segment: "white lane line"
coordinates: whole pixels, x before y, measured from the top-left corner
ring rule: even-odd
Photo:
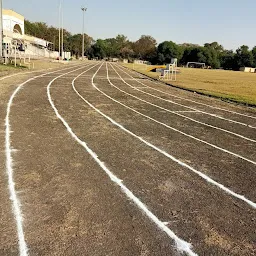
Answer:
[[[5,76],[0,78],[0,82],[1,80],[5,80],[5,79],[13,77],[19,75],[23,75],[27,74],[34,73],[38,72],[39,73],[43,71],[46,71],[44,70],[37,70],[35,71],[21,72],[16,73],[11,75]],[[46,70],[50,70],[54,68],[48,68],[50,69],[46,69]]]
[[[146,91],[140,91],[146,94],[164,101],[169,102],[173,104],[177,105],[190,109],[195,110],[204,114],[220,119],[233,123],[248,127],[254,129],[256,129],[256,127],[249,125],[245,123],[236,121],[231,119],[228,119],[218,115],[209,113],[192,107],[190,107],[186,105],[181,104],[171,100],[166,99],[159,97],[156,95],[150,93],[144,92]],[[136,81],[146,87],[152,89],[152,87],[148,86],[137,79],[132,77],[132,76],[125,71],[118,66],[120,65],[116,65],[116,67],[124,73],[128,75]],[[162,93],[162,91],[157,89],[153,89],[157,91],[158,91]]]
[[[33,70],[35,71],[20,72],[6,76],[0,78],[0,81],[3,80],[16,76],[21,75],[29,74],[33,73],[37,73],[38,71],[38,73],[49,70],[55,69],[60,70],[58,67],[55,67],[46,69]],[[75,66],[79,66],[76,64],[71,64],[71,67],[69,65],[69,69],[70,68]],[[63,70],[65,70],[64,68]]]
[[[195,103],[201,105],[206,106],[211,108],[220,110],[231,113],[251,118],[256,119],[256,117],[255,116],[247,115],[249,114],[244,114],[234,111],[223,108],[218,107],[207,104],[182,97],[169,93],[153,88],[149,86],[148,87],[148,88],[161,92],[164,94],[170,95],[170,96],[184,100]],[[150,82],[151,82],[158,85],[163,85],[163,83],[157,82],[153,80],[151,80],[146,76],[140,74],[140,78],[141,77],[142,77]],[[134,71],[132,71],[137,75],[140,73],[138,73]],[[129,71],[131,70],[129,69],[128,69]]]
[[[190,110],[185,111],[187,110],[175,110],[171,112],[178,113],[198,113],[198,111]]]
[[[9,190],[10,196],[10,200],[12,201],[12,205],[15,218],[16,222],[18,238],[20,256],[27,256],[28,254],[28,249],[25,240],[22,222],[23,222],[22,216],[22,212],[20,208],[21,204],[17,196],[13,175],[13,165],[12,152],[10,138],[10,132],[11,134],[10,125],[10,112],[12,103],[15,96],[19,90],[21,86],[22,86],[26,83],[24,83],[21,85],[15,90],[10,99],[7,106],[7,112],[5,124],[6,129],[5,130],[6,135],[5,137],[6,159],[6,168],[8,179]],[[30,79],[28,82],[34,79]]]
[[[211,184],[226,192],[228,194],[234,197],[243,201],[255,209],[256,209],[256,203],[248,199],[244,196],[234,192],[228,188],[221,184],[217,182],[205,174],[197,170],[185,163],[179,160],[173,156],[142,138],[138,136],[134,133],[124,127],[102,112],[85,99],[78,93],[79,97],[91,107],[96,111],[107,119],[112,123],[118,127],[132,136],[136,138],[148,146],[152,148],[178,164],[188,169],[197,175]],[[92,84],[94,88],[100,92],[99,88],[97,87],[93,81],[92,80]],[[118,102],[118,101],[112,98],[112,100],[116,102]],[[110,96],[106,95],[109,98],[111,98]]]
[[[106,173],[113,182],[118,185],[127,197],[134,202],[134,204],[148,216],[158,227],[160,229],[168,235],[172,239],[175,241],[178,251],[186,253],[190,256],[196,256],[197,254],[193,252],[191,244],[187,242],[180,238],[161,221],[149,210],[145,204],[141,202],[139,198],[134,195],[132,191],[128,189],[118,177],[109,170],[103,162],[99,159],[97,155],[93,150],[89,148],[87,144],[79,138],[77,136],[72,130],[71,128],[65,120],[59,113],[51,97],[50,89],[51,85],[57,78],[52,81],[48,84],[47,91],[48,99],[56,115],[61,121],[71,135],[91,156]],[[73,88],[77,94],[81,96],[77,91],[74,85],[76,79],[80,77],[84,72],[83,72],[72,81]],[[92,78],[92,84],[96,75],[102,66],[102,64],[96,72]],[[94,108],[89,102],[87,103]]]
[[[214,129],[222,131],[226,133],[231,134],[235,136],[243,139],[252,142],[256,143],[256,140],[246,137],[240,134],[235,133],[228,130],[211,125],[197,120],[186,116],[180,113],[175,112],[160,106],[147,101],[137,97],[139,100],[144,102],[148,104],[153,106],[171,113],[175,115],[180,116],[184,118],[200,124],[205,126],[210,127]],[[110,64],[113,69],[120,77],[123,82],[130,87],[134,89],[143,93],[152,95],[141,90],[134,87],[125,81],[111,64]],[[198,110],[193,110],[199,113],[203,113],[202,112]],[[157,96],[152,96],[163,100],[165,100]]]
[[[210,143],[198,138],[181,131],[173,127],[161,122],[134,109],[116,100],[112,100],[114,99],[99,89],[97,90],[102,93],[104,95],[109,98],[113,101],[136,113],[161,125],[172,130],[181,134],[185,136],[193,139],[197,141],[201,142],[214,148],[222,151],[236,157],[246,161],[255,165],[256,165],[256,162],[244,157],[240,155],[225,149],[218,146]],[[108,79],[109,84],[118,90],[132,97],[142,101],[145,102],[145,101],[131,94],[124,91],[116,86],[111,82],[109,78]],[[107,69],[107,76],[108,74],[108,67]]]
[[[11,96],[8,102],[7,107],[7,112],[5,120],[5,142],[6,164],[6,169],[8,180],[8,186],[10,195],[10,199],[12,202],[13,213],[15,218],[17,230],[18,239],[19,247],[19,255],[22,256],[27,256],[28,254],[28,248],[25,239],[23,227],[22,223],[23,221],[20,201],[18,198],[17,193],[15,189],[15,186],[13,170],[13,160],[12,153],[14,150],[11,146],[11,130],[10,119],[11,107],[13,103],[13,101],[15,97],[21,88],[27,83],[39,77],[43,77],[45,75],[43,74],[29,79],[24,82],[18,86]],[[51,72],[44,74],[46,75],[54,73],[55,72]],[[69,67],[70,68],[62,69],[63,71],[71,68]]]

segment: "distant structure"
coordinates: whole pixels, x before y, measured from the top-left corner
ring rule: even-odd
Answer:
[[[11,10],[7,10],[3,9],[3,28],[4,32],[10,35],[13,33],[18,33],[16,34],[24,35],[24,17],[21,15]]]
[[[132,62],[135,64],[140,64],[144,65],[142,64],[147,65],[151,65],[151,63],[147,61],[142,60],[138,60],[136,59]]]
[[[240,68],[240,71],[250,73],[255,73],[256,72],[256,68],[248,67],[244,67]]]
[[[165,69],[156,70],[157,72],[160,71],[161,73],[159,77],[159,80],[167,80],[176,81],[177,79],[177,75],[178,69],[177,71],[178,59],[176,58],[172,58],[170,64],[167,64]]]
[[[25,21],[25,17],[12,10],[3,9],[3,53],[4,57],[10,59],[14,57],[20,58],[51,58],[55,59],[59,57],[59,53],[53,49],[53,43],[50,42],[43,39],[31,36],[25,34],[24,19]],[[62,55],[67,58],[67,59],[71,57],[69,52]]]
[[[188,68],[204,68],[202,69],[206,68],[206,64],[205,63],[195,62],[188,62],[186,66]]]

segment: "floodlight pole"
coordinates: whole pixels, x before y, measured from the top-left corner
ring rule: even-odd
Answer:
[[[60,0],[59,5],[59,61],[61,57],[61,0]]]
[[[3,24],[2,9],[2,0],[0,0],[0,58],[4,57],[3,56]]]
[[[82,36],[83,34],[82,39],[82,60],[84,60],[84,47],[85,49],[84,44],[85,37],[84,32],[84,21],[85,13],[87,9],[87,8],[82,7],[81,9],[83,12],[83,27]]]
[[[63,20],[63,0],[62,2],[62,61],[64,58],[64,35]]]

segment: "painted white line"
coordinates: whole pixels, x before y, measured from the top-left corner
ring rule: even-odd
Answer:
[[[53,67],[53,68],[44,69],[34,70],[35,71],[20,72],[16,73],[6,76],[0,78],[0,81],[9,78],[20,75],[30,74],[33,73],[37,73],[37,72],[39,73],[45,71],[54,69],[59,70],[61,70],[57,67]],[[76,64],[72,64],[72,66],[70,67],[69,65],[69,68],[76,66],[78,65]]]
[[[194,110],[188,111],[190,110],[186,111],[173,111],[171,112],[178,113],[198,113],[198,111],[192,111]]]
[[[52,81],[48,84],[47,91],[48,99],[56,115],[61,121],[73,138],[86,150],[97,163],[105,172],[113,182],[119,186],[124,194],[131,200],[133,201],[135,205],[149,217],[158,227],[160,229],[168,235],[172,239],[175,241],[178,251],[186,253],[190,256],[196,256],[197,254],[193,252],[191,244],[181,239],[161,221],[149,210],[145,204],[141,202],[139,198],[134,195],[132,191],[127,188],[119,178],[108,169],[104,163],[100,160],[95,152],[91,149],[89,147],[86,143],[79,138],[77,136],[72,130],[71,128],[65,120],[59,113],[51,97],[50,89],[51,85],[57,78]],[[92,84],[96,75],[102,66],[102,64],[96,72],[92,78]],[[72,83],[74,90],[78,93],[74,86],[75,80],[80,76],[77,76]]]
[[[244,196],[234,192],[228,188],[221,184],[217,182],[205,174],[197,170],[185,163],[179,160],[173,156],[142,138],[138,136],[134,133],[124,127],[102,112],[97,108],[94,106],[81,95],[75,90],[79,97],[97,112],[103,116],[116,126],[118,127],[132,136],[136,138],[148,146],[152,148],[178,164],[188,169],[199,176],[200,177],[205,180],[209,183],[215,186],[232,196],[243,201],[255,209],[256,209],[256,203],[248,199]],[[100,91],[98,87],[95,84],[93,80],[92,79],[92,84],[95,89],[99,91]],[[114,99],[112,97],[112,100],[117,102],[119,102]],[[111,98],[110,96],[106,95],[107,97]]]
[[[39,73],[45,70],[37,70],[35,71],[21,72],[16,73],[11,75],[5,76],[0,78],[0,82],[1,80],[5,80],[5,79],[13,77],[19,75],[23,75],[33,73],[39,72]],[[54,68],[48,68],[50,69],[44,69],[46,70],[50,70]]]
[[[171,96],[177,98],[187,101],[195,103],[201,105],[206,106],[211,108],[220,110],[231,113],[236,114],[242,116],[251,118],[256,119],[256,117],[251,115],[245,114],[230,110],[227,109],[214,106],[200,102],[196,101],[186,98],[182,97],[169,93],[153,88],[149,86],[148,87],[148,88],[158,91]],[[163,83],[157,82],[154,80],[149,79],[149,77],[145,76],[141,75],[139,76],[144,78],[150,82],[151,82],[158,85],[163,85]],[[135,71],[133,71],[136,75],[140,74],[138,73]],[[131,70],[129,69],[128,69],[129,71]]]
[[[218,115],[209,113],[195,108],[184,105],[180,103],[174,102],[176,101],[169,100],[159,97],[156,95],[142,91],[140,91],[146,94],[164,101],[169,102],[173,104],[177,105],[190,109],[197,111],[210,116],[227,121],[233,123],[248,127],[254,129],[256,129],[256,127],[249,125],[245,123],[236,121],[231,119],[228,119]],[[125,71],[118,66],[120,65],[116,65],[122,72],[128,75],[136,81],[144,86],[148,87],[148,88],[152,89],[152,87],[148,86],[137,79],[132,77],[132,76]],[[153,89],[157,91],[163,93],[162,91],[155,88]]]
[[[256,143],[256,140],[246,137],[240,134],[235,133],[228,130],[211,125],[183,115],[180,113],[175,112],[160,106],[147,101],[137,97],[137,99],[146,103],[153,106],[171,113],[182,117],[205,126],[210,127],[217,130],[223,131],[223,132],[231,134],[235,136],[243,139],[252,142]],[[112,65],[110,64],[113,69],[120,77],[123,82],[130,87],[143,93],[152,95],[141,90],[136,88],[137,87],[132,86],[124,80]],[[152,96],[163,100],[165,100],[157,96]],[[201,111],[195,110],[193,110],[199,113],[203,113]]]
[[[214,148],[222,151],[236,157],[246,161],[255,165],[256,165],[256,162],[254,161],[237,154],[225,149],[213,144],[207,142],[203,140],[188,134],[177,129],[173,127],[161,122],[134,109],[116,100],[112,100],[114,99],[99,89],[97,90],[102,93],[104,95],[109,98],[113,101],[136,113],[161,125],[172,130],[181,134],[185,136],[193,139],[203,143],[210,146]],[[109,84],[118,90],[132,97],[144,102],[148,103],[148,102],[141,99],[125,91],[124,91],[116,86],[108,79]],[[107,76],[108,74],[108,67],[107,69]]]
[[[10,195],[10,199],[12,202],[13,211],[15,218],[16,222],[18,239],[19,243],[19,248],[20,256],[27,256],[28,254],[28,249],[25,240],[22,222],[22,213],[20,208],[21,204],[17,196],[13,175],[13,167],[12,152],[10,138],[10,132],[11,134],[10,125],[10,112],[12,103],[14,98],[18,91],[19,91],[20,87],[18,87],[14,92],[11,97],[8,103],[7,108],[7,112],[5,124],[5,131],[6,135],[5,137],[6,159],[6,168],[8,179],[9,191]]]
[[[15,218],[17,230],[18,239],[19,247],[19,252],[20,256],[27,256],[28,254],[28,248],[26,243],[25,240],[24,232],[22,223],[23,221],[21,208],[21,204],[18,198],[17,193],[15,189],[15,186],[13,170],[13,163],[12,152],[14,152],[14,149],[12,149],[11,144],[11,130],[10,119],[11,107],[13,103],[13,101],[15,97],[21,88],[27,83],[37,78],[45,76],[42,73],[41,75],[34,77],[31,78],[27,80],[18,86],[11,96],[8,102],[7,107],[7,111],[5,121],[5,142],[6,164],[6,169],[8,180],[8,186],[10,195],[10,199],[12,202],[13,213]],[[49,73],[45,73],[46,76],[47,75],[55,72],[51,72]],[[62,69],[63,71],[71,68],[69,67],[70,68]]]

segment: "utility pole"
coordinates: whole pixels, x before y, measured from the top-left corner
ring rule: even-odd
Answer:
[[[2,0],[0,0],[0,60],[3,56],[3,24],[2,9]]]
[[[59,61],[61,57],[61,0],[60,0],[59,5]]]
[[[62,2],[62,61],[64,58],[64,35],[63,20],[63,0]]]
[[[84,50],[85,52],[84,47],[84,42],[85,38],[84,31],[84,19],[85,13],[87,10],[87,8],[82,7],[81,9],[83,12],[83,28],[82,35],[83,35],[82,39],[83,37],[82,42],[82,60],[84,60]]]

